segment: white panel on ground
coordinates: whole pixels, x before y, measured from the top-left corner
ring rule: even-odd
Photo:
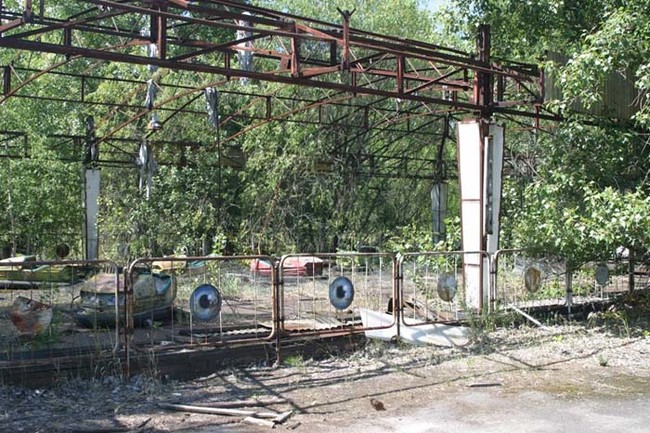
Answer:
[[[85,225],[84,229],[85,241],[85,259],[97,259],[99,255],[98,211],[98,202],[100,187],[100,169],[85,169],[85,176],[84,202],[85,212]]]
[[[462,251],[482,251],[483,241],[483,193],[483,144],[481,130],[481,124],[477,119],[456,124],[459,172],[459,180],[461,196],[461,219]],[[482,281],[482,268],[483,264],[478,253],[463,256],[463,273],[465,289],[465,302],[467,307],[471,309],[481,309]]]
[[[400,325],[400,339],[404,341],[416,344],[427,344],[450,347],[457,346],[463,346],[469,343],[469,329],[466,327],[436,323],[432,324],[413,325],[409,324],[410,319],[406,319],[407,324]],[[359,314],[361,318],[363,326],[368,328],[387,327],[383,329],[376,329],[365,331],[366,338],[373,338],[388,341],[392,341],[397,334],[397,326],[394,322],[394,317],[390,314],[359,308]]]

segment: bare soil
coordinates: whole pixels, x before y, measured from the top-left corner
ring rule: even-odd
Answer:
[[[256,432],[270,429],[242,423],[243,418],[170,411],[159,407],[160,403],[208,405],[218,402],[259,398],[278,398],[260,410],[293,411],[292,417],[275,428],[307,432],[352,431],[379,432],[500,431],[581,431],[644,432],[650,424],[650,334],[647,324],[648,312],[643,309],[634,321],[617,310],[605,313],[584,322],[556,323],[543,328],[527,326],[493,328],[491,323],[475,324],[473,344],[463,348],[448,348],[367,341],[365,347],[355,353],[318,360],[291,357],[281,366],[253,366],[224,369],[207,377],[187,382],[166,382],[155,377],[139,376],[127,381],[106,377],[94,380],[69,380],[49,389],[28,389],[0,386],[0,432],[85,432],[106,433],[111,431],[182,432]]]

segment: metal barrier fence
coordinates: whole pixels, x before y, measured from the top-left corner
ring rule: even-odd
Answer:
[[[396,260],[394,254],[382,253],[337,253],[314,256],[302,254],[283,255],[278,267],[280,276],[279,286],[280,312],[281,316],[280,325],[283,335],[325,335],[329,334],[363,332],[367,330],[389,328],[396,323],[397,314],[382,316],[383,321],[378,321],[367,312],[386,312],[397,297],[396,278]]]
[[[433,252],[431,253],[408,253],[400,257],[398,263],[401,277],[400,296],[402,308],[402,323],[410,326],[429,323],[445,323],[454,322],[464,319],[468,311],[465,301],[468,288],[463,273],[463,262],[471,255],[476,263],[482,258],[487,268],[484,272],[489,273],[489,261],[486,253],[478,252]],[[478,293],[478,297],[483,297],[482,293]]]
[[[0,265],[0,369],[24,361],[39,361],[50,358],[67,358],[89,354],[98,355],[117,352],[119,346],[118,305],[118,293],[121,289],[118,266],[113,262],[104,260],[82,261],[69,260],[47,261],[36,261],[31,255],[3,261]],[[107,326],[102,326],[97,322],[103,320]]]
[[[513,306],[519,308],[531,308],[555,305],[570,305],[574,303],[581,303],[607,300],[613,295],[629,290],[629,262],[625,259],[600,263],[587,263],[567,274],[566,264],[562,261],[529,256],[524,250],[500,250],[493,257],[493,290],[491,301],[498,306]]]
[[[131,264],[128,271],[127,312],[127,347],[170,348],[181,345],[220,345],[272,340],[276,329],[277,305],[275,291],[275,270],[272,259],[266,256],[206,256],[202,257],[173,257],[138,259]]]
[[[400,333],[400,327],[463,321],[468,315],[483,312],[486,308],[468,308],[467,301],[480,299],[483,307],[520,309],[604,300],[616,293],[627,291],[630,278],[643,271],[632,267],[625,260],[603,264],[588,264],[570,274],[572,290],[567,296],[566,269],[562,263],[532,258],[522,251],[502,250],[491,256],[484,252],[442,252],[412,253],[396,256],[390,253],[337,253],[312,255],[300,254],[285,255],[279,261],[267,256],[223,256],[139,258],[124,271],[113,261],[35,261],[32,256],[0,262],[0,378],[25,366],[50,363],[59,366],[64,361],[91,357],[90,368],[98,358],[112,359],[114,371],[129,370],[131,357],[184,349],[251,344],[270,344],[280,350],[282,339],[320,336],[324,337],[380,330],[383,337]],[[483,278],[477,278],[477,262],[483,267]]]

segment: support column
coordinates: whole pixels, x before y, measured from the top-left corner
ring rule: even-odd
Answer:
[[[85,119],[86,133],[85,149],[84,172],[84,191],[83,195],[84,211],[84,259],[91,260],[99,258],[99,240],[98,217],[99,208],[98,203],[100,188],[100,170],[97,165],[99,158],[99,144],[96,139],[94,120],[91,115]]]
[[[457,136],[460,192],[461,196],[461,224],[462,250],[470,252],[483,251],[493,255],[498,249],[499,241],[504,135],[504,126],[493,123],[486,123],[482,120],[465,120],[457,125]],[[463,274],[466,292],[465,301],[468,308],[480,311],[489,299],[489,284],[488,259],[477,253],[464,255]]]
[[[504,134],[504,127],[492,122],[494,76],[489,72],[485,72],[490,65],[490,27],[482,24],[478,30],[476,50],[476,58],[484,67],[483,71],[476,71],[474,79],[474,103],[480,107],[480,112],[476,118],[463,121],[457,125],[457,136],[459,175],[461,198],[461,224],[462,250],[477,253],[465,255],[463,263],[463,274],[466,293],[465,300],[467,308],[476,311],[482,311],[488,304],[490,297],[489,269],[490,259],[477,252],[493,254],[498,250],[500,223],[500,206],[502,190],[502,177]]]

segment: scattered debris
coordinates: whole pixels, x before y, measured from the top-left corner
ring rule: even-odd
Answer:
[[[260,398],[244,400],[225,401],[221,401],[211,402],[204,405],[206,406],[216,408],[227,408],[244,407],[267,406],[277,404],[287,403],[287,399],[277,398],[264,398],[260,397]]]
[[[95,428],[76,428],[69,431],[72,433],[132,433],[138,433],[143,431],[152,418],[148,418],[147,420],[138,425],[134,427],[109,427],[103,428],[99,427]]]
[[[243,416],[243,422],[271,428],[278,424],[284,423],[293,414],[293,410],[281,413],[268,411],[264,412],[229,408],[223,407],[209,407],[205,406],[189,405],[166,403],[158,403],[159,407],[170,410],[205,414],[209,414],[229,416]]]
[[[253,417],[247,417],[242,420],[242,422],[259,426],[272,428],[276,426],[275,422],[267,420],[268,419],[261,419]]]
[[[191,405],[164,403],[159,403],[160,407],[165,409],[188,412],[219,415],[232,416],[254,416],[260,418],[275,418],[278,414],[274,412],[261,412],[229,408],[217,407],[211,407]]]
[[[371,404],[374,409],[378,411],[382,411],[386,410],[385,406],[384,406],[383,402],[380,401],[374,398],[371,398],[370,401]]]
[[[467,385],[468,387],[473,388],[495,387],[501,387],[502,385],[501,383],[495,382],[492,382],[488,383],[474,383]]]
[[[52,320],[53,313],[51,307],[38,301],[21,296],[17,296],[10,310],[10,318],[21,336],[32,337],[39,334],[48,328]]]
[[[434,320],[439,318],[439,314],[428,305],[410,296],[409,296],[404,299],[403,304],[409,307],[420,317],[425,320]]]
[[[512,310],[521,315],[537,326],[543,329],[546,329],[546,326],[536,319],[522,310],[513,305],[509,305],[505,308]]]
[[[274,418],[270,420],[257,418],[256,416],[250,416],[243,419],[242,422],[243,422],[260,426],[273,428],[277,425],[282,424],[288,419],[290,418],[294,411],[288,411],[279,414]]]

